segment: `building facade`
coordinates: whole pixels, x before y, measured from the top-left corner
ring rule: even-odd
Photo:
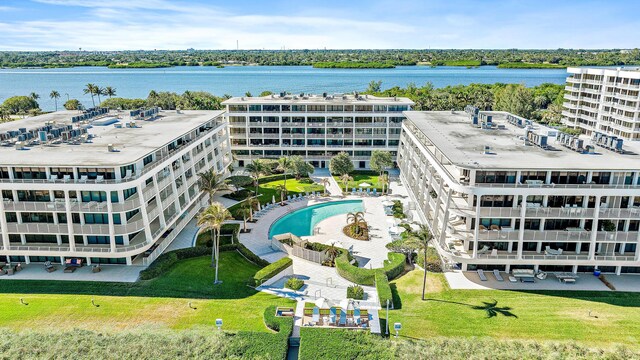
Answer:
[[[373,150],[383,150],[391,152],[395,160],[399,141],[401,126],[404,119],[403,111],[409,110],[414,103],[406,98],[384,98],[365,95],[352,94],[293,95],[283,93],[261,97],[235,97],[222,102],[226,107],[234,156],[237,166],[243,167],[254,159],[298,155],[302,156],[315,167],[328,168],[330,159],[341,151],[346,151],[352,158],[356,169],[369,168],[369,160]]]
[[[591,272],[596,268],[608,273],[640,273],[640,148],[637,143],[626,144],[622,153],[589,143],[590,137],[570,138],[552,129],[532,125],[525,120],[503,112],[478,112],[473,110],[466,112],[405,112],[407,119],[403,124],[398,156],[402,182],[409,192],[413,206],[430,228],[439,251],[448,262],[465,270],[483,269],[509,271],[516,267],[547,271]]]
[[[640,69],[613,68],[568,68],[568,73],[565,98],[562,115],[563,124],[582,130],[586,135],[592,135],[597,132],[616,136],[625,140],[640,141]]]
[[[89,265],[98,263],[148,265],[164,250],[201,207],[205,200],[197,184],[198,172],[211,168],[225,174],[231,162],[228,129],[222,111],[162,111],[155,109],[139,112],[109,112],[105,109],[81,115],[74,111],[57,112],[0,125],[2,144],[0,148],[0,178],[3,200],[0,204],[0,227],[2,238],[0,245],[0,261],[32,263],[49,261],[59,263],[71,258],[79,258]]]

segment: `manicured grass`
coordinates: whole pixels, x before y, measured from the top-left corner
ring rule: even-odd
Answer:
[[[379,194],[382,190],[382,186],[379,182],[379,175],[374,172],[355,172],[351,175],[354,180],[348,182],[348,192],[351,192],[352,188],[356,188],[357,191],[360,187],[359,184],[366,182],[372,186],[367,187],[363,187],[363,191],[370,187],[371,191],[375,188]],[[340,180],[340,176],[334,175],[334,178],[340,187],[344,191],[345,186],[343,182]]]
[[[390,311],[390,323],[401,322],[403,327],[400,335],[413,338],[428,338],[437,336],[454,337],[491,337],[497,339],[548,340],[564,341],[575,340],[586,345],[608,347],[617,343],[636,348],[640,348],[640,296],[632,293],[608,292],[553,291],[530,292],[493,290],[449,290],[442,274],[429,273],[427,301],[421,301],[422,272],[415,270],[392,282],[401,300],[401,309]]]
[[[187,329],[201,326],[214,327],[215,318],[223,318],[225,330],[244,330],[268,332],[263,320],[263,310],[270,305],[290,305],[294,302],[256,291],[245,284],[260,268],[248,262],[237,252],[221,252],[219,276],[223,283],[217,286],[212,285],[214,276],[209,257],[202,257],[180,261],[169,273],[156,279],[129,284],[125,283],[111,283],[56,281],[2,280],[0,286],[0,326],[16,330],[56,330],[77,328],[104,331],[121,330],[150,325],[178,329]],[[21,297],[29,305],[21,305]],[[92,298],[99,307],[92,305]],[[189,301],[195,309],[189,308]]]
[[[276,202],[280,201],[280,195],[276,186],[284,184],[284,180],[277,180],[275,181],[267,182],[259,185],[258,190],[259,195],[258,199],[262,205],[272,202],[275,197]],[[287,179],[286,184],[288,195],[296,195],[300,193],[304,194],[306,192],[310,193],[314,191],[323,193],[324,187],[318,184],[311,184],[299,181],[293,177]],[[238,203],[230,207],[229,210],[235,218],[241,220],[243,216],[235,216],[236,212],[240,209],[242,203]],[[255,187],[247,187],[252,190],[255,190]]]

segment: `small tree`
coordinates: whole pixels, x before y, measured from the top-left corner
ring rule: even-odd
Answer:
[[[334,265],[335,260],[340,254],[341,251],[335,245],[335,243],[331,243],[324,251],[324,252],[328,257],[329,262]]]
[[[247,202],[243,202],[240,207],[239,213],[243,216],[243,230],[246,234],[247,230],[247,220],[249,220],[252,216],[252,212],[251,205]]]
[[[331,183],[329,178],[323,178],[321,181],[323,186],[324,192],[323,190],[323,195],[326,196],[327,192],[327,187],[331,185],[329,184]]]
[[[313,173],[314,168],[309,162],[305,161],[303,157],[298,155],[290,156],[291,164],[291,170],[298,181],[300,178],[309,176],[310,173]]]
[[[345,187],[345,193],[348,192],[348,185],[350,181],[353,181],[353,177],[347,173],[342,175],[341,175],[340,179]]]
[[[250,185],[254,182],[253,181],[252,177],[248,176],[240,175],[235,175],[227,178],[226,181],[227,184],[234,189],[234,192],[240,191],[238,190],[242,187],[244,187]]]
[[[387,151],[378,150],[374,150],[372,153],[370,163],[370,168],[375,171],[379,172],[379,174],[381,177],[385,170],[392,166],[393,162],[391,153]]]
[[[385,189],[389,190],[388,189],[389,182],[389,178],[388,174],[384,173],[379,177],[378,182],[382,187],[382,194],[385,194]]]
[[[286,185],[282,184],[280,184],[276,186],[276,189],[280,196],[280,203],[283,204],[284,202],[284,198],[287,194],[287,190]]]
[[[78,110],[80,106],[80,104],[79,100],[75,99],[71,99],[67,101],[66,101],[63,106],[66,110]]]
[[[344,152],[340,152],[339,154],[333,157],[330,161],[329,169],[332,174],[342,175],[351,173],[354,169],[354,166],[348,153]]]

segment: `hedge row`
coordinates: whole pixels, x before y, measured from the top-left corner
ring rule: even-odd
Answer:
[[[205,246],[198,246],[189,248],[181,249],[168,252],[161,255],[148,267],[140,272],[139,276],[140,280],[147,280],[155,278],[161,275],[167,271],[177,262],[184,259],[203,256],[211,253],[211,250]]]
[[[406,256],[400,253],[392,253],[394,252],[388,254],[388,260],[384,260],[384,265],[383,267],[386,275],[389,280],[392,280],[401,275],[405,268]]]
[[[362,285],[374,286],[375,282],[375,275],[376,269],[369,269],[357,267],[350,264],[347,254],[343,252],[336,260],[336,268],[339,275],[349,281]],[[388,253],[389,259],[385,260],[383,270],[388,279],[393,279],[398,276],[403,272],[406,259],[405,255],[398,253]]]
[[[376,289],[378,294],[379,302],[382,307],[386,307],[385,306],[388,299],[392,304],[393,299],[392,296],[392,292],[389,283],[389,281],[384,271],[379,269],[375,273],[375,279]]]
[[[238,242],[234,245],[236,246],[236,250],[241,254],[248,260],[259,266],[264,267],[268,266],[270,263],[267,261],[261,258],[254,253],[241,243]]]
[[[263,268],[257,272],[254,276],[254,281],[256,286],[260,285],[265,281],[271,278],[290,266],[292,266],[292,259],[288,257],[285,257],[268,265]]]
[[[262,184],[274,181],[284,180],[285,176],[284,174],[278,174],[274,175],[270,175],[262,177],[258,179],[258,184]],[[287,179],[289,179],[293,178],[293,174],[287,174]]]
[[[293,317],[275,317],[276,306],[268,306],[264,312],[264,321],[266,326],[273,330],[278,331],[278,334],[260,332],[242,331],[238,332],[235,337],[236,341],[230,342],[230,352],[225,356],[234,355],[238,358],[258,359],[285,359],[288,351],[288,339],[292,332],[293,328]]]
[[[335,261],[336,269],[339,275],[345,279],[356,284],[372,286],[374,285],[374,271],[370,269],[362,268],[350,264],[348,256],[345,251],[337,257]]]

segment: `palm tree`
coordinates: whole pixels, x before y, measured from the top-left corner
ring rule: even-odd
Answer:
[[[55,107],[55,111],[57,111],[57,99],[60,98],[60,93],[58,91],[54,90],[52,90],[49,96],[50,96],[50,98],[54,99]]]
[[[97,94],[98,99],[98,103],[100,106],[101,100],[100,96],[106,94],[106,92],[104,88],[97,86],[94,89],[96,96]]]
[[[225,220],[232,219],[232,217],[228,210],[220,203],[215,202],[198,215],[197,224],[201,229],[201,231],[210,231],[213,242],[212,253],[212,268],[214,264],[215,259],[215,279],[214,284],[219,284],[218,275],[219,253],[219,239],[220,229]]]
[[[284,175],[284,186],[286,187],[287,176],[287,172],[291,171],[293,165],[291,160],[290,157],[282,157],[278,159],[278,164],[277,169],[283,171]]]
[[[40,98],[40,95],[34,92],[31,92],[29,96],[31,98],[34,100],[36,100]]]
[[[243,230],[246,234],[247,230],[247,221],[251,216],[252,218],[252,208],[249,202],[243,202],[240,207],[240,213],[243,217]],[[233,236],[232,238],[232,244],[233,242]]]
[[[256,159],[249,164],[245,166],[245,170],[250,173],[254,180],[255,190],[255,195],[259,197],[258,190],[259,186],[258,179],[269,172],[269,169],[264,160]]]
[[[347,214],[347,224],[352,226],[352,232],[356,235],[360,235],[360,230],[361,232],[362,227],[366,227],[366,222],[364,218],[364,212],[359,211],[361,212],[351,212]]]
[[[95,90],[97,87],[96,85],[92,83],[88,83],[87,85],[86,83],[84,90],[83,88],[83,93],[85,94],[89,94],[91,95],[93,107],[95,107],[94,94],[95,96]]]
[[[280,195],[281,204],[285,203],[284,202],[284,198],[287,194],[287,190],[286,185],[282,184],[280,184],[276,186],[276,189]]]
[[[428,245],[431,239],[432,239],[432,235],[427,225],[423,224],[415,224],[419,227],[416,231],[412,231],[410,236],[414,237],[420,242],[424,252],[423,266],[424,270],[423,286],[422,295],[422,300],[425,300],[426,285],[427,271],[427,253]]]
[[[352,177],[348,174],[342,174],[340,178],[345,187],[345,193],[348,192],[348,183],[351,181],[353,181],[353,177]]]
[[[104,94],[108,96],[110,97],[108,98],[112,98],[112,96],[116,96],[116,89],[110,86],[106,86],[108,87],[104,88]]]
[[[324,251],[324,252],[328,257],[330,262],[333,263],[338,256],[339,256],[341,252],[335,245],[335,243],[331,243]]]
[[[255,197],[250,197],[246,199],[245,202],[249,204],[250,213],[249,216],[249,221],[253,222],[253,211],[258,208],[257,207],[260,203],[258,199]]]
[[[209,169],[209,170],[199,173],[198,185],[201,191],[206,192],[209,196],[209,205],[213,204],[213,198],[215,194],[219,191],[224,190],[229,190],[229,185],[223,180],[223,175],[216,172],[215,169]]]
[[[383,173],[378,179],[378,183],[382,186],[382,194],[385,194],[385,187],[386,187],[388,191],[389,179],[389,177],[387,173]]]
[[[323,196],[324,194],[326,197],[327,191],[327,187],[330,186],[330,182],[329,178],[323,178],[321,181],[324,188]]]

